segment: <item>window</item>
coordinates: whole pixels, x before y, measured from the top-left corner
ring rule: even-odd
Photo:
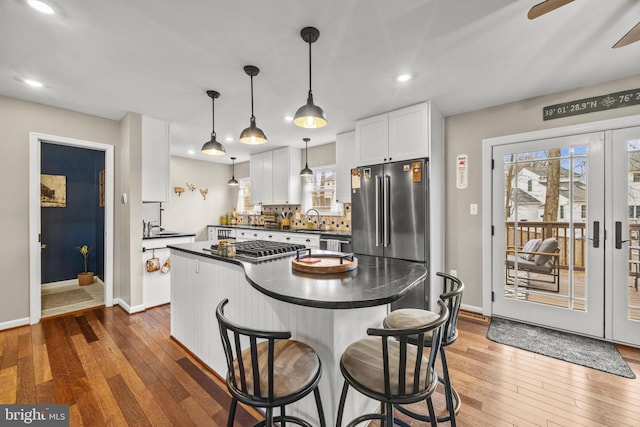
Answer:
[[[243,178],[239,180],[238,190],[237,205],[237,212],[240,214],[258,215],[261,214],[261,207],[259,204],[255,205],[251,204],[251,200],[250,197],[251,193],[250,186],[250,178]]]
[[[587,212],[587,206],[585,205],[581,205],[581,218],[586,218]]]
[[[322,215],[342,215],[343,211],[342,204],[336,202],[336,165],[328,165],[330,166],[313,167],[313,176],[302,178],[303,193],[302,196],[302,209],[304,213],[309,209],[315,209]]]
[[[559,217],[560,219],[564,219],[565,215],[565,207],[566,206],[563,205],[559,206]]]
[[[633,206],[629,206],[629,218],[631,219],[635,219],[640,218],[640,206],[635,206],[631,205]]]
[[[532,191],[533,187],[533,182],[532,180],[528,180],[527,185],[527,191],[530,192]]]
[[[633,175],[633,182],[640,182],[640,173],[636,172],[634,172]]]

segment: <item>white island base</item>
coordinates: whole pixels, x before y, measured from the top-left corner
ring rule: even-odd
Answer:
[[[245,326],[263,330],[290,330],[293,338],[311,345],[318,354],[322,363],[322,378],[319,386],[327,425],[335,425],[340,395],[344,383],[338,364],[342,353],[349,344],[366,336],[366,330],[370,327],[379,327],[388,310],[387,305],[350,309],[332,309],[316,308],[292,304],[272,298],[258,291],[246,280],[243,268],[237,265],[172,249],[171,300],[171,335],[222,377],[226,377],[227,368],[215,313],[216,305],[226,297],[230,302],[225,308],[225,313],[232,321]],[[379,403],[367,398],[350,387],[343,417],[343,424],[358,416],[376,410]],[[319,425],[315,403],[312,393],[297,403],[287,406],[287,414],[299,416],[315,425]]]

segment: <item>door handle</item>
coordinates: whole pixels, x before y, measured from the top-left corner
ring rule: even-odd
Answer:
[[[41,248],[42,250],[47,249],[48,245],[47,247],[47,244],[42,244],[41,242]]]
[[[589,240],[593,242],[593,247],[595,248],[599,248],[600,244],[599,233],[599,221],[594,221],[593,224],[593,238],[588,237],[584,236],[576,239],[581,240]]]
[[[381,177],[376,175],[375,180],[375,223],[376,243],[376,247],[381,244],[381,235],[380,231],[381,225],[380,217],[381,203],[380,199],[381,185]]]
[[[386,174],[384,185],[384,214],[384,246],[387,247],[390,243],[390,176]]]
[[[615,224],[615,248],[618,249],[622,249],[622,243],[625,243],[631,241],[629,240],[622,240],[622,224],[620,221],[616,221]]]

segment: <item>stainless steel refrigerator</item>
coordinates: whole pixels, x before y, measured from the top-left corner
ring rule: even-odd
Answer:
[[[351,197],[352,207],[352,240],[354,253],[382,257],[401,259],[425,263],[429,269],[428,189],[428,158],[357,167],[352,170],[352,193]],[[404,307],[424,308],[428,306],[428,283],[425,281],[404,297],[392,305],[392,309]]]

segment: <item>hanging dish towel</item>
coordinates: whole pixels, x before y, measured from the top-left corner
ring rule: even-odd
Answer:
[[[342,242],[340,240],[330,239],[328,239],[327,242],[327,249],[330,251],[340,252],[341,247],[340,243]]]

